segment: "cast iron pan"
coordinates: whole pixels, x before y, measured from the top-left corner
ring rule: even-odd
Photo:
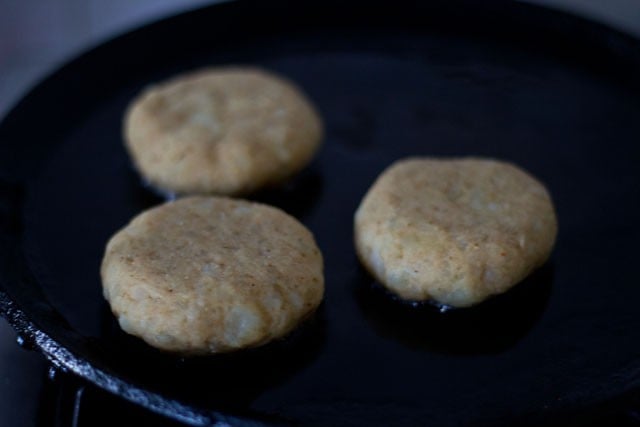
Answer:
[[[127,399],[174,418],[199,426],[222,421],[235,426],[261,424],[439,426],[536,424],[577,418],[633,392],[640,386],[640,287],[638,281],[640,122],[640,42],[608,28],[557,12],[511,2],[366,2],[366,6],[325,0],[318,2],[232,2],[194,11],[152,24],[111,41],[75,59],[42,82],[12,110],[0,127],[0,260],[2,312],[17,330],[23,343],[39,349],[54,364]],[[290,77],[304,87],[325,118],[327,132],[323,148],[309,168],[282,187],[251,196],[290,211],[314,232],[326,262],[326,299],[315,317],[287,339],[244,353],[185,360],[163,354],[120,331],[101,296],[99,266],[107,238],[141,210],[162,202],[134,174],[121,143],[121,119],[128,102],[147,84],[199,66],[228,63],[261,65]],[[526,168],[547,184],[557,205],[561,233],[549,263],[510,292],[471,309],[442,313],[430,306],[412,307],[390,299],[359,266],[352,245],[352,216],[361,198],[378,173],[394,160],[409,155],[480,155],[510,160]]]

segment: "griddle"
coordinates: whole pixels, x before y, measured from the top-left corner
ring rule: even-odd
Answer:
[[[576,425],[636,396],[640,385],[640,288],[637,277],[640,164],[640,41],[609,28],[574,16],[521,3],[499,1],[383,2],[352,3],[341,1],[301,2],[240,0],[191,11],[139,28],[91,49],[48,76],[15,106],[0,125],[0,310],[18,332],[21,345],[41,351],[54,366],[156,412],[193,425],[438,426]],[[121,331],[101,295],[99,267],[106,240],[140,211],[163,202],[133,171],[122,144],[121,123],[126,104],[147,85],[193,68],[218,64],[258,65],[282,74],[301,85],[320,110],[326,125],[325,143],[314,162],[290,182],[248,197],[278,206],[295,216],[313,231],[325,257],[326,299],[315,316],[287,338],[250,351],[184,360],[158,351]],[[352,245],[352,215],[373,179],[394,160],[411,155],[492,157],[514,162],[537,176],[548,186],[557,207],[560,231],[550,262],[511,291],[473,308],[442,313],[430,305],[413,306],[391,299],[359,265]]]

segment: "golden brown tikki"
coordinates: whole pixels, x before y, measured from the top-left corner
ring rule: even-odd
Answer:
[[[503,293],[544,263],[550,255],[557,233],[557,220],[549,193],[541,183],[525,171],[511,164],[494,160],[474,158],[446,159],[410,158],[396,162],[381,174],[365,196],[355,216],[355,244],[359,258],[372,275],[391,291],[404,299],[417,301],[430,300],[456,307],[464,307],[479,303],[492,295]]]
[[[133,101],[125,115],[124,134],[126,146],[137,169],[153,186],[166,191],[181,194],[203,194],[240,195],[277,183],[296,173],[309,163],[319,147],[323,132],[321,119],[309,100],[294,83],[284,78],[257,68],[219,67],[204,69],[182,75],[150,87]]]
[[[104,294],[123,330],[160,349],[183,354],[204,354],[224,352],[258,346],[285,335],[316,310],[322,299],[324,290],[322,256],[311,233],[295,219],[276,208],[252,202],[216,197],[189,197],[144,211],[112,237],[106,248],[101,270]]]

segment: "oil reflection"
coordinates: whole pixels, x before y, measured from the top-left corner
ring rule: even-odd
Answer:
[[[313,209],[317,202],[321,199],[323,187],[323,183],[322,176],[314,165],[311,166],[292,178],[276,186],[262,190],[248,196],[249,199],[262,203],[278,207],[293,216],[300,220],[304,220]]]
[[[319,307],[315,314],[287,336],[258,348],[238,351],[233,353],[185,358],[159,351],[147,345],[141,340],[123,332],[105,304],[103,316],[103,332],[98,341],[106,357],[111,361],[110,366],[117,372],[132,382],[148,390],[160,393],[189,405],[243,415],[249,415],[248,406],[261,394],[271,388],[283,383],[297,372],[312,363],[325,346],[326,338],[326,319],[324,303]]]
[[[554,267],[552,263],[548,263],[505,294],[498,295],[472,308],[443,310],[439,306],[427,303],[412,304],[395,298],[360,267],[355,281],[354,293],[358,306],[369,323],[380,337],[397,341],[413,349],[437,352],[447,354],[471,355],[503,352],[516,344],[534,325],[546,308],[551,293],[554,274]]]
[[[284,182],[241,197],[247,199],[277,207],[281,209],[300,220],[304,220],[321,197],[323,188],[322,176],[315,166],[313,164],[297,175]],[[148,183],[144,182],[134,170],[130,169],[128,173],[129,184],[126,188],[128,206],[132,206],[138,212],[177,198],[176,194],[161,190]]]

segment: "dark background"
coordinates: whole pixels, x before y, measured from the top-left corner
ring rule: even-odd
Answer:
[[[0,116],[4,115],[15,101],[21,97],[30,87],[53,69],[78,53],[114,35],[157,18],[210,3],[202,0],[148,0],[132,2],[124,0],[109,1],[91,0],[27,0],[0,0]],[[4,321],[0,321],[0,426],[35,425],[42,395],[47,366],[41,355],[23,350],[16,344],[15,335],[11,329]],[[640,36],[640,2],[633,0],[543,0],[535,2],[576,12]]]

